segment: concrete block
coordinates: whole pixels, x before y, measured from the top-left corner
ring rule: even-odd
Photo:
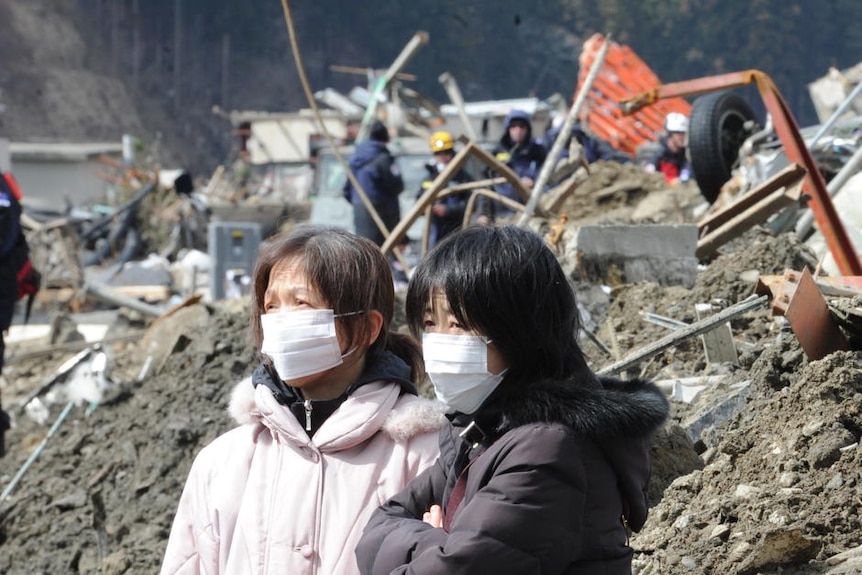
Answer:
[[[693,443],[702,442],[708,447],[715,447],[718,443],[718,429],[744,409],[747,403],[750,387],[750,381],[744,381],[732,385],[716,387],[716,393],[712,394],[709,401],[703,402],[703,406],[687,417],[681,424],[687,435]],[[715,402],[718,393],[724,393],[724,397]]]
[[[573,276],[610,283],[616,282],[633,283],[649,281],[664,285],[679,285],[693,287],[698,273],[696,252],[698,233],[696,225],[617,225],[583,226],[567,235],[566,254],[576,254],[571,272]]]

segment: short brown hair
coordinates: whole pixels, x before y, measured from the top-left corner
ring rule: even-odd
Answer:
[[[414,339],[390,331],[394,310],[394,285],[389,263],[376,244],[367,239],[335,227],[305,225],[286,233],[276,234],[262,243],[254,270],[251,301],[251,328],[256,349],[260,349],[263,338],[260,316],[265,313],[265,296],[272,270],[277,264],[286,260],[294,260],[305,274],[310,286],[317,291],[336,314],[377,310],[384,317],[381,332],[366,352],[370,357],[389,349],[404,359],[413,369],[414,382],[423,375],[420,350]],[[339,318],[349,338],[349,348],[354,347],[354,342],[365,339],[370,325],[365,314],[355,314]]]

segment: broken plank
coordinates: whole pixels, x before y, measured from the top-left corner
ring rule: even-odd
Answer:
[[[704,320],[696,322],[686,328],[677,330],[665,337],[631,354],[622,360],[603,368],[596,373],[600,375],[607,375],[617,373],[625,370],[652,356],[656,355],[680,342],[707,332],[713,329],[718,325],[758,308],[765,304],[769,300],[766,295],[759,296],[753,295],[748,298]]]
[[[732,332],[729,322],[725,322],[714,329],[701,335],[703,345],[707,363],[711,364],[720,363],[730,363],[734,365],[738,363],[738,355],[737,350],[734,344]],[[695,309],[699,320],[703,320],[709,317],[713,314],[713,305],[706,303],[695,304]]]
[[[700,234],[696,254],[699,259],[704,259],[715,254],[718,248],[741,234],[755,225],[766,221],[770,216],[799,199],[804,181],[805,169],[794,164],[789,166],[735,202],[719,212],[701,220],[698,224]]]

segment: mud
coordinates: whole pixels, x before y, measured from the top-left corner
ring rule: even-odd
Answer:
[[[797,574],[862,572],[862,564],[842,555],[862,545],[862,470],[862,373],[858,352],[839,352],[815,362],[808,361],[790,330],[764,306],[731,322],[739,353],[739,364],[707,365],[699,338],[687,340],[639,365],[629,373],[657,380],[710,375],[724,375],[724,382],[702,391],[691,405],[674,401],[672,417],[655,439],[651,515],[642,533],[632,535],[636,574]],[[0,572],[9,574],[56,573],[156,573],[183,484],[195,452],[233,425],[224,411],[232,385],[255,368],[256,356],[249,344],[247,302],[236,300],[212,305],[198,305],[153,324],[139,341],[108,345],[114,382],[97,406],[84,403],[73,408],[8,499],[0,505]],[[578,292],[588,325],[603,346],[584,338],[583,346],[596,370],[668,334],[668,328],[645,321],[644,311],[689,323],[696,320],[695,303],[733,304],[752,293],[757,276],[815,264],[811,253],[793,239],[755,228],[730,245],[702,269],[692,289],[646,283],[606,288],[579,284]],[[570,226],[585,222],[690,222],[700,202],[695,188],[668,188],[632,166],[596,166],[591,183],[565,204]],[[44,438],[66,403],[59,397],[42,425],[17,412],[15,428],[6,437],[11,451],[0,463],[0,487],[5,488]],[[14,359],[5,375],[4,404],[11,407],[46,380],[73,352]],[[695,426],[691,423],[722,404],[733,404],[725,423]],[[137,381],[148,356],[153,357],[149,374]]]

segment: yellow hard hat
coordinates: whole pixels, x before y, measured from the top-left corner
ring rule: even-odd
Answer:
[[[441,131],[432,134],[429,141],[431,150],[434,154],[435,153],[451,150],[454,148],[454,142],[450,133]]]

